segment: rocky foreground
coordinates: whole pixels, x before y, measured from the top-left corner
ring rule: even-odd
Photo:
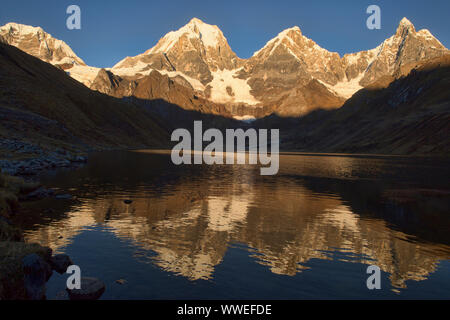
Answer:
[[[79,154],[74,154],[62,149],[57,149],[53,151],[45,150],[37,145],[17,140],[8,139],[0,140],[0,149],[5,157],[4,159],[0,159],[0,168],[5,174],[24,176],[34,175],[44,170],[56,168],[77,166],[86,162],[87,160],[87,156]]]
[[[56,195],[50,190],[43,188],[39,183],[26,181],[21,178],[5,175],[0,172],[0,300],[41,300],[46,299],[46,284],[52,275],[54,270],[60,274],[66,273],[67,268],[75,263],[66,255],[53,255],[51,249],[37,244],[25,243],[22,232],[18,227],[13,225],[9,218],[17,214],[20,205],[19,200],[33,200],[48,196],[65,197],[71,195]],[[72,300],[87,300],[98,299],[105,290],[105,286],[99,279],[90,279],[81,278],[82,289],[78,290],[68,290],[68,297]]]

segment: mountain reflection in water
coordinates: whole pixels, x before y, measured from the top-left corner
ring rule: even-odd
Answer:
[[[288,154],[280,156],[280,173],[275,177],[259,176],[259,167],[246,165],[198,166],[175,166],[170,163],[170,154],[147,151],[135,152],[108,152],[93,155],[86,167],[73,171],[61,171],[43,178],[46,184],[72,193],[77,200],[67,201],[48,199],[25,206],[23,210],[26,214],[21,223],[25,229],[26,240],[49,246],[56,252],[64,252],[78,241],[78,235],[97,226],[119,238],[130,242],[134,254],[119,262],[125,264],[132,259],[153,265],[170,274],[177,275],[194,282],[201,280],[214,281],[217,269],[224,261],[225,254],[236,245],[245,247],[251,259],[270,271],[261,281],[271,282],[271,274],[293,277],[307,270],[319,273],[325,271],[311,266],[314,261],[330,261],[378,266],[387,274],[393,291],[408,290],[407,280],[425,281],[438,270],[441,262],[450,260],[450,193],[445,177],[449,177],[448,163],[444,160],[397,157],[354,157],[334,155],[327,156]],[[114,249],[102,241],[88,244],[102,248],[105,255],[110,255]],[[123,199],[133,199],[132,205],[126,205]],[[54,208],[43,215],[44,208]],[[450,286],[445,290],[450,298]],[[338,268],[334,276],[340,277]],[[84,261],[75,261],[82,266]]]

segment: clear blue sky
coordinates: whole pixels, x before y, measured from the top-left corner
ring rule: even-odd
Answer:
[[[413,22],[417,29],[428,28],[448,49],[450,45],[449,0],[434,0],[430,1],[418,0],[317,0],[313,1],[289,0],[256,1],[252,0],[203,1],[197,0],[144,1],[132,0],[123,1],[65,0],[48,0],[32,1],[17,0],[3,2],[0,10],[0,25],[11,22],[40,26],[55,37],[64,40],[89,65],[101,67],[110,67],[126,56],[133,56],[141,53],[153,46],[167,32],[178,29],[195,16],[208,23],[218,25],[224,33],[234,51],[242,58],[248,58],[268,41],[284,29],[298,25],[304,34],[326,49],[342,54],[374,48],[385,39],[393,34],[401,18],[405,16]],[[378,4],[382,10],[382,29],[373,31],[366,29],[366,8],[371,4]],[[82,29],[71,31],[66,28],[66,8],[72,4],[80,5],[82,12]]]

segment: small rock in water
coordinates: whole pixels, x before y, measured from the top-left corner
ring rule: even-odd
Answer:
[[[54,194],[54,191],[50,189],[47,189],[43,187],[41,187],[36,190],[21,197],[21,200],[38,200],[49,197],[50,196]]]
[[[120,280],[116,280],[116,284],[117,283],[121,285],[123,285],[127,283],[128,282],[124,279],[118,279]]]
[[[133,201],[131,200],[124,200],[124,203],[127,204],[132,204]]]
[[[73,263],[70,257],[66,255],[62,254],[57,254],[59,255],[54,255],[51,259],[51,265],[53,269],[54,270],[60,274],[62,274],[66,272],[68,267],[72,265],[73,265]]]
[[[81,289],[66,289],[69,295],[70,300],[95,300],[99,299],[104,292],[106,287],[104,283],[100,280],[96,278],[82,277],[81,280]]]
[[[56,195],[55,198],[59,200],[65,200],[72,199],[72,195],[68,194],[58,194],[60,195]]]

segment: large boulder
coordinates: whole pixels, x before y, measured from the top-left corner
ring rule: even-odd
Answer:
[[[73,265],[73,263],[70,257],[66,255],[62,254],[57,254],[59,255],[54,255],[51,259],[51,268],[60,274],[62,274],[66,272],[68,267],[72,265]]]

